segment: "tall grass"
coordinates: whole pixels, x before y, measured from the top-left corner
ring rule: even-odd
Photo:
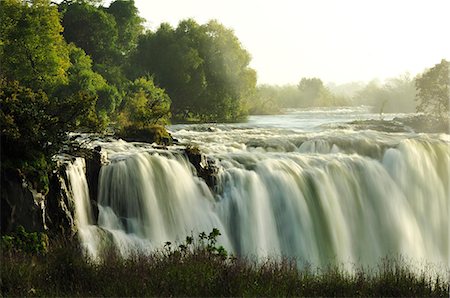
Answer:
[[[393,260],[382,260],[377,268],[366,269],[362,268],[349,272],[338,266],[317,269],[310,267],[299,268],[297,262],[288,259],[278,260],[255,261],[250,259],[229,257],[218,248],[208,242],[203,245],[185,244],[172,248],[170,243],[163,249],[148,255],[136,253],[124,260],[115,250],[106,251],[100,260],[94,261],[84,256],[82,248],[77,243],[63,242],[51,245],[47,253],[37,254],[18,251],[1,251],[1,292],[3,296],[418,296],[449,297],[449,279],[424,271],[418,273],[412,270],[403,261]]]

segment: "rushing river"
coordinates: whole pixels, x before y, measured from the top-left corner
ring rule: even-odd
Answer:
[[[98,225],[93,225],[86,180],[83,173],[84,161],[79,159],[67,169],[72,189],[76,193],[77,217],[81,240],[94,257],[106,242],[114,243],[125,256],[136,249],[147,251],[162,247],[166,241],[180,242],[188,235],[209,232],[215,227],[221,231],[220,241],[231,253],[253,257],[293,257],[319,266],[335,262],[346,264],[376,264],[385,256],[401,256],[417,261],[449,265],[449,181],[450,137],[446,134],[417,134],[412,132],[390,133],[361,128],[356,129],[346,122],[354,120],[380,119],[380,115],[370,113],[364,108],[330,110],[294,110],[279,116],[251,116],[247,123],[231,124],[175,125],[168,127],[180,144],[197,144],[209,161],[213,161],[218,169],[216,184],[211,188],[195,174],[195,170],[181,153],[175,150],[157,150],[141,143],[95,141],[92,145],[100,145],[110,161],[100,171],[98,196],[99,210]],[[385,114],[384,119],[389,120],[398,115]]]

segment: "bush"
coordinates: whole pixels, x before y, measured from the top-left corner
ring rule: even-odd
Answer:
[[[26,232],[23,226],[18,226],[16,231],[10,235],[5,235],[1,237],[1,248],[3,253],[13,253],[22,252],[28,254],[46,254],[48,247],[48,238],[45,233],[31,232]]]

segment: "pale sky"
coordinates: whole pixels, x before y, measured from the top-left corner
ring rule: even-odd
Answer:
[[[245,49],[249,51],[252,57],[251,67],[258,72],[258,83],[281,84],[297,84],[302,77],[319,77],[325,82],[343,83],[353,81],[369,81],[374,78],[383,79],[398,76],[406,72],[415,75],[445,59],[450,60],[450,0],[340,0],[280,0],[276,1],[262,0],[134,0],[141,14],[147,21],[147,27],[156,30],[161,22],[167,22],[176,27],[180,19],[193,18],[201,25],[214,18],[227,27],[233,29]]]

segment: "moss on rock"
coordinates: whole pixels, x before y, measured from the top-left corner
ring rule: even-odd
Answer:
[[[153,125],[146,127],[142,128],[138,128],[133,126],[129,126],[124,128],[116,134],[116,136],[130,142],[136,142],[155,143],[159,145],[171,145],[175,142],[171,135],[164,126],[158,125]]]

